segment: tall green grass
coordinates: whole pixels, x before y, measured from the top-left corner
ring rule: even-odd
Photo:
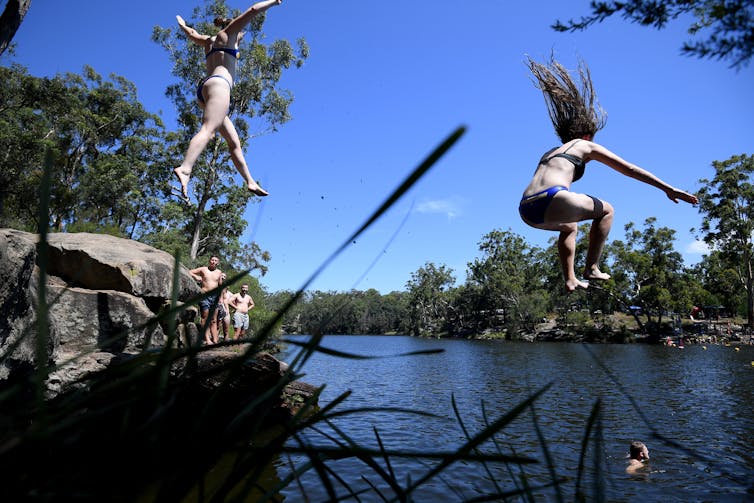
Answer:
[[[424,411],[389,408],[346,408],[348,392],[327,403],[319,403],[319,393],[300,404],[292,415],[276,407],[287,384],[299,378],[308,359],[318,351],[353,360],[355,366],[364,356],[334,351],[323,346],[321,332],[298,344],[287,372],[272,386],[255,394],[240,394],[236,385],[247,363],[274,338],[274,328],[312,282],[350,244],[400,199],[466,132],[460,127],[439,145],[330,257],[318,268],[275,318],[252,339],[206,347],[199,343],[177,344],[176,318],[187,306],[177,303],[179,256],[175,262],[171,306],[150,322],[167,326],[167,344],[154,350],[147,344],[142,352],[81,380],[75,389],[52,399],[44,399],[45,380],[56,367],[47,364],[48,322],[46,228],[50,162],[45,165],[45,181],[40,188],[39,271],[38,319],[36,329],[37,366],[24,380],[5,384],[0,391],[0,476],[5,501],[96,501],[161,502],[280,501],[280,492],[297,486],[306,499],[302,476],[313,473],[330,501],[378,498],[384,501],[412,501],[423,485],[439,479],[459,499],[464,498],[455,486],[452,470],[459,463],[474,464],[489,477],[492,486],[468,501],[535,501],[544,491],[561,501],[602,500],[604,489],[598,484],[586,491],[581,483],[590,444],[600,451],[601,439],[599,401],[585,427],[576,494],[564,494],[564,478],[559,475],[539,426],[533,404],[549,387],[541,388],[500,417],[490,418],[484,412],[485,424],[480,431],[470,432],[454,402],[454,414],[466,440],[454,449],[422,452],[386,448],[379,431],[374,430],[375,446],[360,445],[337,426],[338,418],[381,412],[429,416]],[[504,431],[513,421],[529,417],[541,443],[542,459],[519,455],[514,444],[502,440]],[[197,363],[203,352],[226,346],[236,347],[237,357],[207,371]],[[338,474],[337,462],[345,458],[364,464],[366,490]],[[412,477],[393,468],[398,458],[420,459],[426,471]],[[527,469],[534,463],[546,463],[551,481],[534,485]],[[270,477],[270,467],[284,459],[291,463],[283,478]],[[186,303],[190,306],[218,292],[214,290]],[[184,371],[175,377],[170,368],[180,362]],[[210,378],[222,383],[214,389],[203,385]],[[509,477],[502,481],[496,477],[502,467]],[[13,348],[8,348],[0,361],[7,359]],[[239,281],[244,272],[228,282]]]

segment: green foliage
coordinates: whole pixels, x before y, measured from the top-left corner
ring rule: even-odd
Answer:
[[[402,292],[394,292],[384,295],[373,289],[365,291],[352,290],[348,292],[327,292],[317,291],[306,293],[299,303],[294,316],[286,324],[289,332],[311,334],[361,334],[374,335],[396,333],[406,333],[407,327],[405,321],[408,315],[407,302],[408,293]]]
[[[141,241],[166,251],[188,257],[194,235],[191,219],[187,217],[185,205],[170,201],[169,184],[173,182],[167,158],[174,156],[164,147],[175,135],[166,135],[158,117],[147,112],[137,100],[134,85],[116,74],[106,80],[87,66],[81,75],[68,74],[50,79],[33,77],[22,66],[0,67],[0,75],[5,83],[0,92],[0,144],[4,152],[0,160],[0,226],[33,231],[39,226],[37,189],[41,179],[42,153],[49,149],[53,165],[49,204],[50,216],[46,226],[56,231],[105,233]],[[243,215],[247,199],[243,188],[229,187],[223,199],[203,213],[204,228],[208,231],[203,237],[199,256],[216,254],[236,270],[253,269],[265,274],[270,256],[255,242],[244,243],[239,239],[247,225]]]
[[[572,19],[565,23],[558,21],[551,27],[557,31],[572,31],[583,30],[596,23],[601,22],[614,14],[620,14],[623,18],[636,23],[661,29],[671,20],[687,15],[693,15],[695,20],[688,29],[690,36],[707,35],[707,39],[684,43],[682,49],[684,54],[702,57],[730,60],[732,67],[739,68],[748,64],[754,52],[754,39],[751,34],[754,30],[754,2],[750,0],[672,0],[668,1],[637,0],[629,2],[619,1],[591,1],[592,13],[576,21]]]
[[[430,335],[445,332],[448,328],[449,310],[451,297],[448,289],[456,282],[452,270],[443,265],[437,266],[433,263],[429,262],[411,274],[411,278],[407,283],[410,323],[410,332],[414,335]]]
[[[689,298],[681,254],[674,250],[675,231],[666,227],[655,227],[656,218],[648,218],[644,223],[644,230],[638,230],[633,223],[626,224],[626,241],[614,241],[611,246],[615,257],[612,271],[616,290],[633,305],[641,306],[648,322],[653,321],[652,315],[656,317],[655,324],[659,325],[665,312],[688,312],[693,304],[693,299]]]
[[[483,329],[505,327],[512,331],[521,326],[533,327],[534,322],[545,314],[546,310],[541,298],[536,292],[541,291],[543,284],[543,266],[540,262],[541,250],[528,244],[524,238],[509,231],[494,230],[482,238],[478,248],[483,256],[468,264],[468,271],[467,283],[477,299],[474,316],[477,320],[477,327]]]
[[[747,297],[745,285],[742,281],[740,267],[736,267],[736,263],[725,259],[724,255],[717,251],[713,251],[703,257],[701,261],[692,268],[693,280],[692,285],[696,284],[701,290],[696,298],[700,299],[695,303],[700,306],[721,305],[728,307],[731,311],[745,317],[747,316],[747,306],[746,301]]]
[[[43,224],[57,231],[65,231],[77,222],[87,222],[89,229],[137,239],[150,231],[158,216],[162,186],[167,180],[167,173],[160,175],[154,169],[161,157],[162,125],[157,117],[147,112],[137,100],[134,84],[114,74],[107,81],[87,66],[81,75],[68,74],[50,79],[31,77],[23,66],[0,67],[0,76],[5,84],[0,93],[0,140],[4,153],[0,161],[0,225],[36,231],[38,198],[35,193],[40,181],[43,151],[51,151],[53,167],[50,191],[50,221]]]
[[[752,178],[754,174],[754,156],[738,155],[721,162],[717,161],[712,163],[716,174],[711,180],[705,179],[700,180],[701,188],[699,192],[700,211],[703,215],[701,230],[705,241],[713,251],[706,265],[711,274],[732,277],[735,272],[736,281],[729,284],[729,289],[714,288],[724,297],[729,299],[735,296],[735,291],[746,293],[746,309],[749,328],[754,328],[754,203],[754,184]]]

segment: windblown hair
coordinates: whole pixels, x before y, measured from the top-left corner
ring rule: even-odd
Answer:
[[[578,70],[581,86],[577,86],[567,69],[551,57],[549,64],[538,63],[528,57],[528,66],[533,75],[535,84],[543,93],[550,117],[556,133],[563,143],[586,136],[594,136],[596,132],[602,129],[606,125],[607,114],[599,104],[592,85],[590,72],[584,61],[579,61]]]
[[[232,19],[233,18],[226,18],[219,16],[218,16],[214,18],[213,23],[216,26],[222,29],[226,27],[231,23]]]

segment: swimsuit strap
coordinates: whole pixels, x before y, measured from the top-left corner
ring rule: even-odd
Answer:
[[[558,148],[558,147],[552,149],[543,155],[543,160],[539,163],[547,163],[552,159],[558,157],[563,158],[574,164],[575,168],[573,179],[572,181],[577,181],[583,176],[585,169],[585,164],[584,160],[572,154],[566,152],[582,139],[578,139],[563,152],[546,157],[552,152]]]
[[[580,158],[571,154],[567,154],[568,150],[581,140],[582,139],[578,139],[563,152],[547,157],[551,152],[555,151],[558,147],[553,148],[548,151],[544,154],[542,158],[544,163],[556,157],[561,157],[566,159],[570,161],[575,164],[579,164],[583,162]]]
[[[563,153],[564,154],[568,152],[574,145],[580,141],[583,141],[580,139],[578,139],[572,143]]]

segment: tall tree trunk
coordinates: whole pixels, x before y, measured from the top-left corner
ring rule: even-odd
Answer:
[[[200,206],[197,210],[195,218],[194,232],[193,232],[190,249],[190,258],[192,261],[195,260],[198,254],[199,244],[201,236],[201,232],[203,220],[204,206]]]
[[[8,0],[5,9],[0,17],[0,56],[4,53],[12,40],[31,4],[31,0]]]

